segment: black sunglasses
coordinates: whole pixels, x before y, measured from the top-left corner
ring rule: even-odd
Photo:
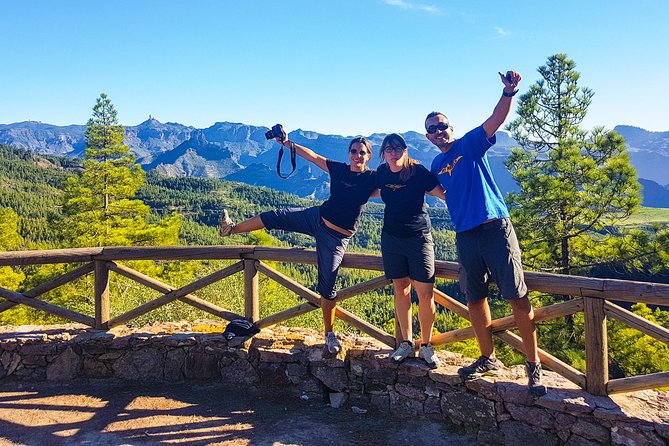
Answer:
[[[429,126],[427,129],[427,133],[429,134],[433,134],[437,132],[437,130],[441,131],[445,131],[449,128],[449,124],[441,122],[437,124]]]
[[[359,151],[356,149],[350,149],[349,152],[354,155],[358,154],[358,153],[362,156],[364,156],[370,153],[364,150],[359,150]]]

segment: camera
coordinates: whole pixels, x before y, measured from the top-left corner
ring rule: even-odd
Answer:
[[[283,128],[281,124],[275,124],[269,131],[265,132],[265,138],[268,140],[276,138],[280,138],[283,139],[284,137],[284,132]]]

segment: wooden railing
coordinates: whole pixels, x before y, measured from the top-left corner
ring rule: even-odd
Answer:
[[[261,327],[270,326],[314,310],[320,306],[320,297],[311,290],[268,265],[265,260],[303,264],[316,264],[315,251],[306,249],[247,246],[200,246],[195,247],[116,247],[0,252],[0,266],[10,266],[63,263],[84,263],[77,268],[26,291],[20,292],[0,288],[0,313],[17,305],[26,305],[66,319],[100,329],[107,329],[129,321],[170,302],[177,300],[229,321],[244,316]],[[526,272],[528,289],[551,294],[572,296],[571,300],[535,309],[535,321],[544,321],[584,312],[586,374],[542,350],[538,353],[544,365],[593,394],[600,395],[660,387],[669,385],[669,372],[664,372],[609,380],[606,318],[613,318],[669,345],[669,331],[609,301],[641,302],[669,307],[669,285],[652,283]],[[119,261],[140,260],[200,260],[204,259],[239,260],[229,266],[177,289],[119,263]],[[90,316],[37,299],[44,293],[93,272],[94,278],[95,316]],[[110,271],[121,275],[164,294],[119,316],[110,317]],[[244,315],[240,315],[198,297],[192,293],[242,270],[244,277]],[[337,302],[371,291],[388,286],[391,282],[383,276],[383,264],[380,256],[347,252],[341,267],[381,272],[376,278],[339,290]],[[258,272],[263,274],[305,299],[304,303],[260,319]],[[395,346],[395,337],[338,306],[335,316],[391,347]],[[493,320],[492,326],[494,335],[522,353],[523,345],[520,337],[510,331],[516,327],[512,316]],[[435,335],[432,340],[436,346],[476,337],[471,326]],[[435,302],[464,318],[469,319],[467,307],[439,290],[435,290]],[[440,278],[458,280],[458,263],[436,261],[436,275]]]

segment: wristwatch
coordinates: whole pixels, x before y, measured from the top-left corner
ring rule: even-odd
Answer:
[[[508,97],[512,97],[516,95],[519,90],[519,89],[516,88],[515,90],[510,93],[507,93],[507,92],[503,90],[503,96]]]

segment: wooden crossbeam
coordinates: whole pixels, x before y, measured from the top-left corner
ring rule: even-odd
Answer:
[[[71,310],[46,302],[31,297],[27,297],[23,294],[0,287],[0,296],[17,304],[22,304],[69,320],[93,327],[95,326],[95,319],[75,311]]]
[[[320,307],[320,296],[289,277],[261,262],[257,262],[257,270],[261,272],[275,281],[309,301],[314,306]],[[394,347],[395,343],[395,338],[391,335],[358,317],[352,313],[337,306],[335,310],[335,315],[344,321],[387,345]]]
[[[107,262],[108,268],[113,271],[157,291],[164,293],[168,293],[176,290],[176,288],[141,273],[126,266],[112,262]],[[230,321],[236,319],[242,318],[242,316],[191,294],[188,294],[177,299],[203,311]]]
[[[307,302],[269,316],[257,321],[256,325],[262,328],[277,324],[284,321],[320,308],[311,302]],[[382,276],[344,288],[338,291],[336,300],[338,303],[344,300],[369,291],[388,285],[392,281]]]
[[[583,299],[581,298],[548,306],[534,309],[534,322],[539,322],[569,315],[583,310]],[[476,337],[472,326],[434,335],[432,338],[432,343],[438,345],[456,342]],[[492,320],[492,327],[493,333],[502,332],[508,330],[517,328],[514,315]],[[462,317],[468,318],[468,315],[461,314]]]
[[[166,294],[131,310],[121,315],[111,319],[109,322],[109,327],[113,327],[140,316],[168,303],[191,294],[191,293],[231,275],[235,273],[243,270],[243,260],[195,281],[181,288],[167,292]],[[140,278],[136,274],[135,278]],[[148,282],[144,283],[148,286]]]
[[[349,287],[343,288],[337,292],[336,302],[340,302],[355,296],[387,286],[391,284],[392,280],[388,279],[384,276],[380,276],[370,280],[358,283]]]
[[[434,296],[435,302],[439,304],[458,315],[468,320],[470,319],[469,314],[468,307],[450,296],[435,288],[433,292]]]
[[[650,374],[609,380],[607,386],[607,393],[610,394],[637,391],[637,390],[652,389],[662,387],[669,386],[669,372],[661,372]]]
[[[271,315],[259,320],[255,324],[260,328],[268,327],[285,321],[309,312],[319,308],[319,307],[309,302],[307,302]]]
[[[94,269],[94,262],[89,262],[77,268],[39,285],[22,293],[24,297],[32,298],[36,298],[52,290],[92,272]],[[20,304],[14,302],[8,301],[0,303],[0,312],[7,310]]]
[[[669,330],[646,319],[636,314],[608,301],[605,301],[604,306],[604,311],[608,317],[609,316],[621,322],[630,327],[634,328],[651,337],[667,344],[669,344]]]

